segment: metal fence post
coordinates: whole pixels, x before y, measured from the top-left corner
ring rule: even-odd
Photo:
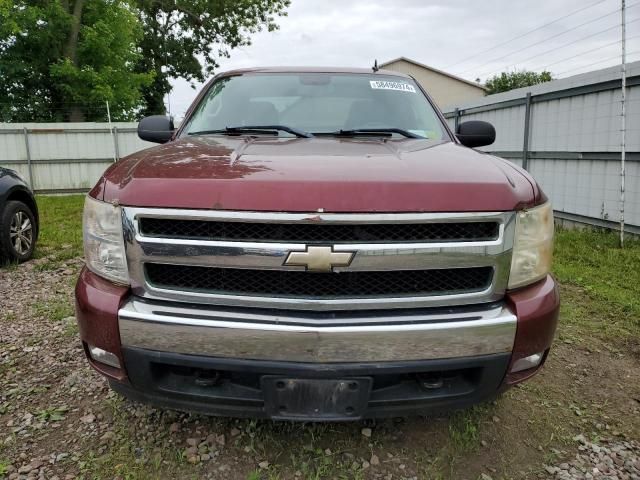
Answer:
[[[458,129],[458,128],[460,121],[461,112],[460,112],[459,108],[455,108],[454,115],[454,130],[456,134]]]
[[[621,249],[624,247],[625,220],[625,172],[626,150],[626,87],[627,83],[626,64],[626,2],[623,0],[621,2],[621,27],[622,37],[621,44],[622,48],[621,77],[621,151],[620,178],[620,238],[619,240]]]
[[[118,130],[117,126],[113,126],[113,137],[114,145],[115,159],[116,163],[120,158],[119,148],[118,137]]]
[[[522,168],[527,171],[529,167],[529,146],[530,128],[531,106],[531,91],[526,94],[526,95],[524,126],[523,151],[522,152]]]
[[[28,131],[26,127],[23,127],[23,129],[25,144],[27,159],[29,179],[29,185],[32,190],[34,190],[33,177],[32,165],[30,149]]]

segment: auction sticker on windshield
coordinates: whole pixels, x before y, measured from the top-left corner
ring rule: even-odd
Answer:
[[[403,91],[407,92],[416,93],[415,87],[409,84],[401,82],[387,81],[370,81],[371,89],[379,89],[392,90]]]

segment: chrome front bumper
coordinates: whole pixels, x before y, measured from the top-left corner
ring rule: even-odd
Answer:
[[[345,362],[378,362],[458,358],[511,352],[515,340],[517,317],[504,305],[438,310],[423,310],[418,313],[397,311],[376,312],[370,316],[348,312],[341,315],[307,315],[303,312],[271,311],[258,311],[251,309],[224,309],[203,305],[196,307],[187,304],[144,301],[132,296],[117,313],[122,346],[166,352],[238,359],[322,363]]]

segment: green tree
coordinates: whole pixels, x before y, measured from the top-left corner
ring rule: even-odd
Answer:
[[[523,71],[504,72],[499,75],[496,75],[486,81],[485,86],[488,90],[488,94],[493,94],[508,91],[514,89],[533,85],[546,82],[553,80],[553,77],[551,73],[547,71],[538,72],[522,70]]]
[[[165,114],[164,96],[171,91],[170,79],[181,77],[191,81],[204,81],[218,66],[218,58],[230,56],[230,50],[236,47],[249,45],[251,35],[264,29],[271,31],[277,29],[276,17],[285,15],[291,0],[135,0],[144,30],[144,36],[140,46],[142,55],[138,63],[138,72],[154,72],[154,81],[143,89],[145,114]]]
[[[153,81],[153,72],[140,70],[139,65],[141,53],[137,45],[144,33],[138,22],[137,12],[124,0],[0,0],[0,119],[7,121],[60,121],[105,120],[105,102],[109,101],[114,119],[130,119],[141,104],[141,89]]]

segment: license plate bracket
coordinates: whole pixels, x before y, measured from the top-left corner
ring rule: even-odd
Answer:
[[[324,421],[339,420],[354,420],[361,417],[368,403],[372,382],[371,377],[357,377],[338,379],[294,378],[279,376],[263,376],[261,380],[262,389],[264,393],[265,409],[271,418],[277,419],[300,420],[320,420]]]

